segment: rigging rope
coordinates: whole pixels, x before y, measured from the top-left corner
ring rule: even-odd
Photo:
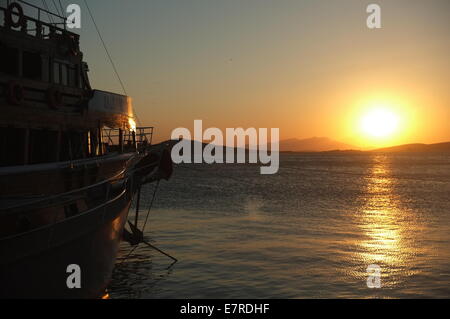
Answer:
[[[43,5],[47,12],[46,13],[49,20],[49,23],[50,21],[53,25],[54,23],[52,16],[49,13],[50,11],[48,6],[45,0],[42,0]]]
[[[96,22],[92,12],[86,0],[84,0],[84,2],[90,16],[96,30],[100,40],[106,53],[111,65],[118,80],[121,86],[124,93],[124,95],[128,96],[124,83],[121,78],[118,71],[113,59],[102,36],[98,26]],[[141,123],[136,111],[133,109],[135,117],[140,125],[141,125]]]
[[[62,13],[60,13],[60,9],[58,7],[55,2],[55,0],[52,0],[53,6],[55,7],[56,11],[59,16],[62,16]]]
[[[66,18],[66,13],[63,6],[61,2],[61,0],[58,0],[60,7],[61,11],[61,15]]]
[[[115,64],[103,38],[95,20],[88,4],[86,0],[84,0],[84,2],[90,16],[101,42],[110,62],[117,78],[122,88],[125,95],[128,95],[124,84],[118,72]]]

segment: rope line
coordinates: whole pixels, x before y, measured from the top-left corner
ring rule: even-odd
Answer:
[[[58,7],[55,2],[55,0],[52,0],[53,6],[55,7],[56,11],[60,17],[61,15],[62,17],[62,13],[61,13],[59,8]]]
[[[149,216],[155,200],[158,189],[160,184],[160,180],[158,180],[157,185],[155,187],[153,194],[153,196],[148,208],[146,219],[142,228],[142,232],[144,232],[147,224],[148,222]]]
[[[62,4],[61,0],[58,0],[62,15],[61,13],[61,15],[66,18],[66,11],[64,10],[64,6]]]
[[[98,26],[96,22],[92,12],[86,0],[84,0],[85,5],[96,30],[100,40],[108,58],[116,76],[121,86],[124,93],[124,95],[128,96],[127,90],[126,89],[124,83],[121,78],[115,63],[102,36]],[[141,122],[135,109],[133,108],[134,115],[137,120],[138,124],[142,126]]]
[[[46,13],[49,20],[49,23],[50,21],[53,25],[54,23],[52,16],[48,13],[50,10],[45,0],[42,0],[43,5],[45,8],[47,12]]]
[[[98,26],[88,4],[86,0],[84,0],[84,2],[90,16],[95,28],[100,39],[104,49],[111,64],[117,78],[121,86],[124,93],[124,94],[128,96],[127,91],[123,82],[119,74],[115,64],[110,53],[102,36]]]

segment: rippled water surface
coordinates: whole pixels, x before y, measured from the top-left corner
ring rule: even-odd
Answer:
[[[178,263],[168,270],[171,260],[145,246],[140,246],[125,260],[130,250],[129,244],[123,244],[110,289],[111,298],[390,298],[419,297],[450,298],[450,155],[376,155],[282,154],[280,173],[273,176],[261,176],[257,165],[201,165],[177,167],[172,181],[161,184],[151,213],[146,235],[153,244],[179,259]],[[367,267],[374,264],[381,268],[381,289],[368,289],[367,284]],[[153,194],[153,185],[148,185],[143,192],[143,205],[147,206]]]

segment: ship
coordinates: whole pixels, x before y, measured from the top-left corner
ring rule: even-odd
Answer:
[[[35,298],[44,299],[101,298],[105,294],[115,265],[120,241],[134,234],[125,231],[132,205],[143,184],[168,180],[173,173],[168,143],[153,145],[154,127],[137,127],[131,98],[126,95],[92,89],[88,78],[89,68],[80,49],[80,36],[67,27],[67,17],[27,2],[4,0],[0,5],[0,242],[0,299]],[[134,230],[138,225],[130,223]],[[77,285],[74,275],[79,276]]]

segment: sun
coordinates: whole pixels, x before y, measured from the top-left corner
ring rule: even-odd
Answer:
[[[363,133],[369,137],[378,139],[382,139],[386,138],[391,137],[397,132],[399,125],[399,118],[397,114],[390,110],[385,108],[375,108],[370,110],[362,116],[360,123],[360,127]]]

